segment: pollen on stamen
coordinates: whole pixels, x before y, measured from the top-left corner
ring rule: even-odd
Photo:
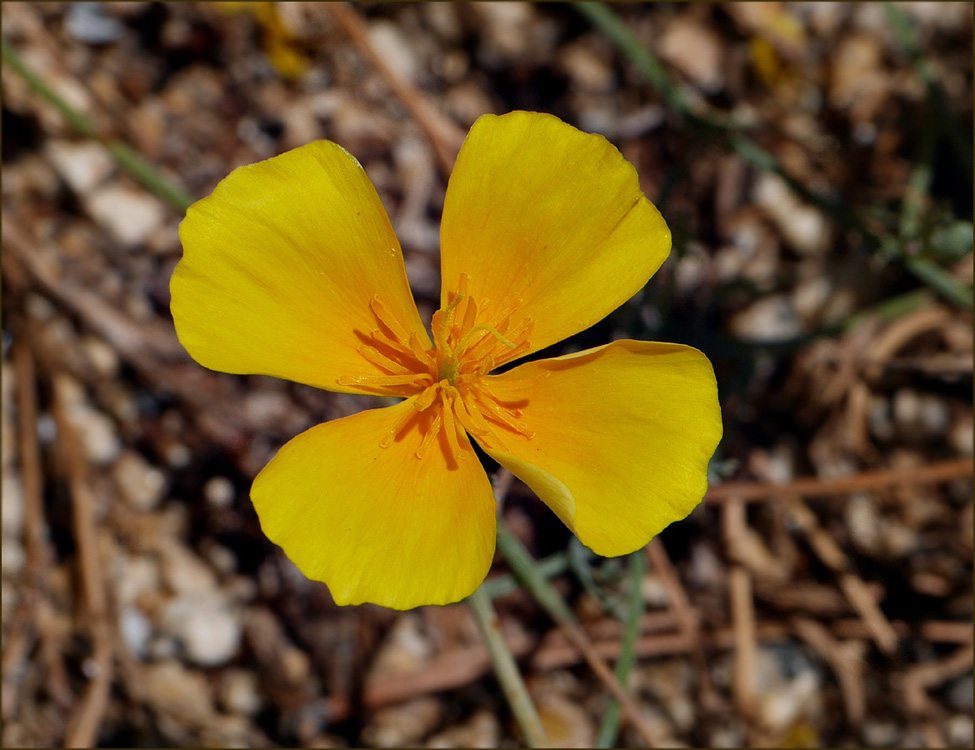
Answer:
[[[418,459],[422,459],[430,445],[440,432],[442,425],[442,417],[438,413],[434,418],[416,450],[414,455]]]
[[[398,388],[402,386],[415,386],[418,390],[424,388],[425,382],[430,380],[430,376],[423,373],[408,373],[400,375],[375,375],[353,376],[341,376],[335,380],[338,385],[346,387],[357,387],[384,392],[392,388]]]
[[[452,454],[450,457],[455,463],[458,458],[462,459],[466,458],[465,452],[461,451],[456,421],[453,409],[445,390],[441,389],[441,395],[443,423],[448,450]]]

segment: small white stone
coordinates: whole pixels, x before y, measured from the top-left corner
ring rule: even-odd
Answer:
[[[709,746],[715,748],[740,748],[746,745],[744,733],[741,727],[730,725],[728,726],[711,728],[709,731]]]
[[[214,542],[208,540],[202,547],[201,551],[211,566],[222,574],[226,575],[230,575],[236,572],[236,558],[233,552],[228,548]]]
[[[786,295],[778,294],[761,298],[733,316],[730,326],[735,335],[744,340],[770,342],[784,341],[800,335],[804,329],[790,298]]]
[[[808,322],[816,320],[826,304],[832,291],[832,284],[825,276],[818,276],[802,282],[796,287],[793,296],[793,303],[799,315]]]
[[[24,516],[23,487],[18,473],[9,470],[2,475],[2,492],[0,492],[0,510],[2,510],[2,536],[16,538],[22,533]]]
[[[146,655],[148,642],[152,632],[152,627],[150,622],[140,610],[134,607],[125,607],[119,614],[119,628],[123,641],[131,653],[141,658]]]
[[[953,449],[966,456],[973,456],[973,443],[975,443],[975,427],[973,427],[973,415],[969,410],[960,414],[956,419],[949,433],[949,442]]]
[[[169,443],[164,449],[164,457],[167,464],[172,468],[180,469],[188,466],[192,459],[192,453],[186,445],[181,443]]]
[[[916,550],[919,542],[917,533],[905,524],[891,519],[886,519],[881,526],[881,537],[886,553],[895,558],[905,557]]]
[[[773,731],[779,732],[784,731],[801,717],[808,717],[819,712],[819,692],[821,688],[816,674],[811,671],[804,671],[788,682],[776,689],[761,694],[759,698],[759,714],[765,726]]]
[[[869,747],[891,747],[902,746],[900,740],[900,730],[896,723],[885,721],[873,721],[864,723],[862,734],[865,745]]]
[[[163,627],[180,641],[187,657],[191,662],[203,666],[214,666],[228,662],[238,651],[241,639],[241,627],[238,616],[230,604],[220,596],[189,595],[171,600],[165,607],[163,618]]]
[[[218,696],[221,705],[229,712],[241,715],[248,716],[255,714],[260,710],[263,704],[256,675],[252,672],[239,669],[228,669],[222,673]]]
[[[827,220],[819,210],[802,202],[782,178],[771,174],[764,174],[759,179],[754,190],[755,203],[765,211],[777,226],[782,235],[796,251],[806,255],[822,253],[828,246],[830,238],[829,226]]]
[[[640,594],[644,602],[652,607],[663,607],[668,605],[668,593],[659,576],[650,573],[644,576],[640,584]]]
[[[119,243],[127,247],[134,247],[145,241],[161,224],[165,217],[165,211],[158,199],[144,192],[120,186],[107,186],[91,194],[86,201],[86,205],[93,218],[105,227]]]
[[[206,677],[200,671],[187,669],[174,660],[146,666],[144,685],[148,702],[154,708],[182,721],[200,725],[209,720],[214,714],[210,690]]]
[[[920,400],[919,421],[923,431],[929,437],[938,437],[943,436],[947,433],[950,423],[951,417],[947,402],[944,398],[929,394],[923,394]]]
[[[310,662],[308,657],[305,652],[293,646],[290,645],[283,648],[280,653],[280,658],[281,670],[289,683],[299,683],[308,681],[310,673]]]
[[[94,2],[86,3],[71,4],[68,11],[64,26],[66,32],[72,37],[88,44],[108,44],[118,41],[125,35],[127,28],[121,21],[114,17],[106,14],[101,3]]]
[[[247,420],[254,428],[261,429],[275,423],[279,424],[288,418],[291,407],[291,400],[285,393],[278,391],[255,391],[245,397],[243,404],[243,412]]]
[[[442,715],[442,703],[433,697],[424,697],[411,700],[405,703],[381,709],[375,712],[371,721],[362,732],[362,738],[367,745],[384,748],[415,746],[422,737],[428,733],[440,722]]]
[[[921,401],[917,392],[903,387],[895,393],[893,404],[893,414],[898,427],[906,434],[914,433],[918,425],[921,409]]]
[[[103,146],[89,141],[76,142],[63,140],[47,140],[44,152],[61,178],[77,193],[87,193],[105,180],[114,168],[114,162]]]
[[[120,606],[134,605],[141,595],[158,592],[160,585],[159,569],[155,560],[148,556],[136,556],[120,555],[113,563],[113,572],[115,583],[116,596]]]
[[[888,400],[882,396],[874,394],[871,398],[868,416],[868,423],[872,434],[881,441],[890,441],[895,437],[896,431],[891,416],[891,409]]]
[[[725,574],[725,565],[708,544],[700,543],[692,546],[689,566],[687,572],[687,579],[690,584],[707,589],[714,587],[717,583],[724,580]]]
[[[678,261],[675,273],[675,284],[680,295],[690,295],[702,283],[708,264],[706,258],[695,254],[687,254]]]
[[[614,81],[614,74],[608,62],[596,53],[591,46],[578,43],[572,43],[566,45],[559,56],[557,63],[569,76],[577,87],[583,90],[599,93],[611,91]]]
[[[949,718],[947,722],[947,735],[949,746],[954,747],[973,747],[973,718],[969,715],[956,715]]]
[[[384,640],[372,665],[371,676],[377,679],[384,675],[409,673],[419,668],[429,660],[433,653],[433,645],[425,632],[421,621],[418,616],[412,613],[406,613],[400,616]]]
[[[144,512],[157,507],[165,492],[167,483],[165,475],[159,470],[153,467],[140,455],[132,451],[125,451],[113,467],[113,476],[122,495],[133,509]]]
[[[864,552],[873,553],[879,549],[880,541],[880,516],[875,501],[867,494],[857,494],[850,498],[845,507],[845,520],[854,544]]]
[[[483,55],[493,58],[499,55],[504,58],[518,57],[525,54],[532,40],[532,17],[535,11],[526,3],[472,3],[469,7],[479,18],[478,26],[482,29]]]
[[[0,547],[0,567],[4,576],[15,577],[23,568],[26,561],[26,556],[25,551],[19,539],[6,537]]]
[[[236,492],[232,482],[228,479],[224,477],[214,477],[207,481],[204,487],[204,495],[208,503],[215,508],[225,508],[231,506],[236,495]]]
[[[217,587],[216,575],[210,567],[193,552],[179,544],[174,543],[162,548],[162,574],[167,585],[174,592],[181,595],[204,595],[214,591]]]
[[[368,27],[369,38],[374,48],[379,50],[389,66],[400,76],[408,81],[415,82],[419,69],[419,65],[415,51],[415,45],[411,45],[403,36],[400,28],[388,21],[377,21]]]
[[[704,93],[711,94],[720,91],[724,85],[724,57],[721,38],[708,26],[685,15],[674,17],[659,42],[660,56],[677,68],[701,88]]]
[[[500,726],[496,717],[490,712],[486,710],[479,710],[465,723],[457,725],[437,734],[428,741],[427,748],[491,748],[498,747],[501,736]]]
[[[114,422],[110,417],[86,404],[79,404],[69,410],[69,417],[79,433],[87,458],[95,464],[104,466],[112,463],[120,453],[122,446]]]
[[[93,336],[85,336],[82,341],[84,352],[88,360],[99,375],[106,377],[114,376],[117,372],[119,365],[119,359],[114,349],[101,338]]]

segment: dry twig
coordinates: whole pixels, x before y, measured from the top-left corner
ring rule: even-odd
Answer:
[[[807,618],[794,618],[793,623],[797,634],[831,666],[837,677],[843,698],[844,707],[848,721],[854,726],[861,726],[866,710],[866,696],[863,678],[863,643],[858,641],[840,642],[833,637],[829,630],[819,623]]]
[[[710,680],[710,672],[706,663],[700,641],[700,614],[691,603],[678,574],[670,559],[662,542],[659,537],[654,537],[645,549],[652,569],[656,571],[667,593],[667,597],[685,638],[691,646],[691,654],[697,676],[701,702],[705,706],[715,706],[718,700]]]
[[[581,654],[596,676],[616,699],[624,716],[633,725],[650,748],[659,744],[655,731],[643,717],[634,699],[624,688],[577,623],[572,612],[547,580],[539,571],[537,566],[521,543],[502,523],[498,526],[498,548],[526,587],[556,623],[565,637]],[[513,479],[508,469],[501,468],[495,474],[495,496],[502,499],[512,485]]]
[[[98,729],[107,706],[112,678],[113,645],[107,610],[107,596],[100,558],[94,508],[94,497],[89,481],[88,470],[79,437],[67,414],[62,375],[54,375],[54,414],[58,427],[58,438],[66,468],[73,509],[73,528],[77,547],[81,581],[92,644],[93,660],[93,676],[66,730],[65,745],[69,747],[86,747],[94,745],[98,737]]]
[[[80,318],[86,326],[104,338],[124,360],[133,366],[141,375],[164,391],[174,393],[185,403],[193,407],[192,412],[202,431],[222,445],[236,451],[244,444],[247,431],[237,412],[222,407],[212,397],[207,386],[216,376],[196,366],[188,370],[180,364],[190,361],[171,328],[136,323],[96,295],[64,279],[60,279],[51,269],[58,252],[27,237],[13,217],[4,212],[0,226],[5,251],[2,255],[4,275],[27,283],[29,278],[63,307]]]
[[[823,563],[839,575],[839,587],[866,624],[878,646],[886,653],[893,653],[897,646],[898,639],[889,621],[880,608],[872,594],[871,588],[859,577],[850,571],[851,565],[847,557],[829,534],[822,529],[811,510],[799,498],[787,498],[787,507],[797,525],[807,537],[811,547]]]
[[[439,165],[445,177],[449,177],[457,154],[464,139],[464,133],[441,113],[375,49],[369,37],[367,29],[358,12],[350,3],[340,2],[325,6],[363,56],[373,65],[423,130],[432,145]]]
[[[945,659],[916,665],[909,669],[903,679],[903,685],[906,707],[913,713],[920,715],[930,714],[934,710],[926,691],[941,684],[948,680],[972,671],[975,649],[969,645],[961,648]]]
[[[755,668],[757,641],[751,575],[743,565],[734,564],[729,572],[729,594],[735,642],[735,663],[733,685],[734,697],[739,713],[749,721],[754,717],[755,702],[753,676]],[[723,529],[725,541],[729,550],[734,549],[734,540],[747,530],[744,502],[733,499],[725,504],[723,516]]]
[[[491,669],[491,660],[483,643],[446,652],[434,658],[421,670],[400,675],[393,674],[368,682],[363,688],[362,703],[371,709],[408,700],[417,696],[454,688],[472,683]],[[504,634],[506,645],[514,657],[519,658],[529,653],[534,644],[533,640],[520,632]],[[333,696],[328,699],[329,716],[332,721],[339,721],[349,716],[351,705],[347,697]]]
[[[490,661],[482,644],[446,651],[434,658],[421,669],[400,675],[386,675],[365,684],[361,704],[372,709],[406,701],[418,696],[461,687],[472,683],[490,670]],[[671,612],[650,612],[641,619],[641,632],[650,633],[637,640],[634,652],[639,659],[691,653],[693,646],[682,633],[669,632],[677,623]],[[561,630],[554,629],[545,636],[530,658],[531,667],[540,670],[551,670],[578,665],[583,658],[578,649],[568,642]],[[608,618],[587,625],[586,631],[593,640],[593,649],[602,659],[615,660],[622,649],[619,620]],[[921,626],[919,636],[933,643],[970,645],[972,641],[971,626],[966,623],[932,621]],[[736,633],[734,628],[727,627],[699,633],[700,644],[705,651],[724,651],[736,648]],[[758,642],[771,643],[786,641],[793,636],[794,630],[779,621],[755,622],[755,635]],[[870,636],[861,619],[838,619],[828,625],[832,637],[842,639],[863,639]],[[326,699],[330,718],[338,722],[350,716],[351,704],[346,696],[333,695]],[[510,636],[506,637],[508,647],[517,658],[532,652],[533,643],[530,639]],[[891,623],[900,638],[909,635],[912,629],[901,620]]]
[[[962,458],[933,463],[926,466],[881,470],[861,473],[850,476],[830,479],[808,478],[795,480],[787,483],[737,481],[724,483],[711,488],[704,499],[710,503],[723,503],[735,498],[748,502],[775,500],[788,496],[799,497],[823,497],[850,494],[862,491],[884,489],[900,485],[936,484],[970,477],[974,474],[972,458]]]
[[[14,717],[17,713],[21,680],[28,656],[37,638],[37,629],[33,626],[31,612],[33,608],[29,595],[25,593],[10,616],[5,629],[5,640],[0,667],[2,667],[2,693],[0,697],[2,701],[2,716],[5,721]]]
[[[32,624],[38,628],[42,659],[48,674],[47,689],[57,704],[63,707],[69,707],[73,701],[58,640],[52,627],[53,609],[48,599],[44,577],[53,563],[54,555],[48,539],[48,530],[43,507],[43,478],[37,429],[37,405],[35,365],[28,341],[29,331],[24,331],[13,344],[12,353],[17,389],[18,442],[24,502],[24,530],[26,559],[24,596],[33,614]]]

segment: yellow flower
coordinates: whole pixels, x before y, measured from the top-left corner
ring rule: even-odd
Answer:
[[[478,119],[460,151],[446,194],[441,230],[442,307],[433,317],[431,342],[411,296],[400,247],[379,198],[358,162],[339,145],[321,140],[229,174],[208,197],[191,206],[179,230],[185,254],[171,281],[173,317],[180,342],[202,366],[228,373],[273,375],[333,391],[403,397],[404,401],[313,427],[287,443],[255,480],[250,493],[264,531],[309,578],[325,582],[339,604],[371,602],[399,609],[456,601],[473,592],[487,573],[494,554],[496,510],[490,482],[468,438],[527,483],[585,545],[603,556],[631,553],[698,504],[706,491],[706,467],[722,432],[714,373],[707,358],[693,347],[625,340],[562,357],[529,362],[494,376],[491,371],[588,328],[639,291],[670,253],[671,237],[663,218],[640,191],[636,171],[604,137],[582,133],[549,114],[515,112]]]

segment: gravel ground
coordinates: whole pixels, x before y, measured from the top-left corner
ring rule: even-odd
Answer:
[[[2,745],[513,747],[525,742],[499,690],[473,619],[463,603],[402,613],[371,606],[338,608],[323,585],[309,581],[262,535],[248,495],[251,480],[285,441],[310,426],[380,404],[263,377],[219,375],[190,361],[173,334],[167,283],[178,260],[182,195],[201,197],[232,169],[323,137],[340,143],[361,161],[393,219],[421,313],[428,320],[439,299],[439,224],[449,159],[479,114],[542,110],[615,142],[674,233],[674,252],[646,289],[600,324],[558,345],[559,354],[625,337],[687,343],[708,353],[717,372],[725,425],[706,502],[647,548],[636,664],[627,682],[645,730],[624,719],[618,744],[734,747],[973,746],[972,615],[972,8],[968,3],[739,3],[588,6],[512,3],[275,4],[3,3]],[[516,586],[498,587],[495,606],[549,737],[556,746],[593,746],[607,705],[608,690],[530,594]],[[525,486],[515,483],[502,506],[506,523],[546,567],[597,651],[612,666],[620,650],[628,563],[590,557]],[[124,167],[126,144],[178,190],[165,195]],[[8,49],[84,121],[71,120],[23,78]],[[607,8],[639,45],[628,53],[604,24]]]

